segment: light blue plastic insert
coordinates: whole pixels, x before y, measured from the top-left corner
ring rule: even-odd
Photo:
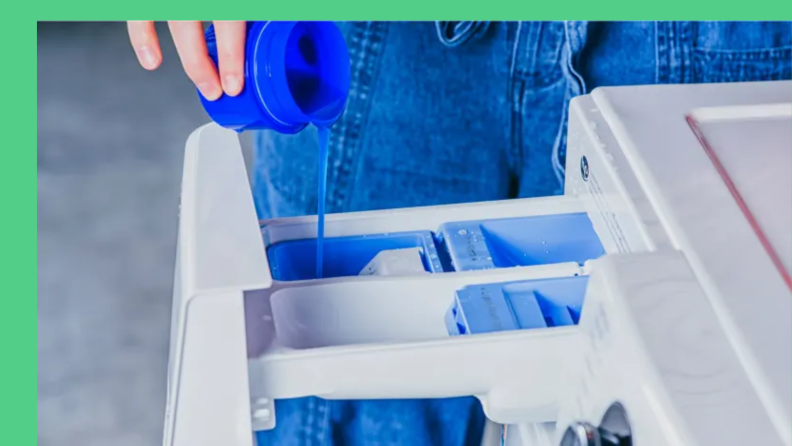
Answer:
[[[575,262],[582,264],[588,260],[598,258],[606,253],[586,213],[575,213],[502,219],[445,223],[440,228],[438,239],[442,250],[446,251],[456,271],[464,271],[494,268],[537,265],[568,262]]]
[[[585,275],[572,277],[476,285],[471,285],[457,291],[454,303],[447,313],[445,320],[448,331],[451,336],[498,332],[510,330],[533,329],[576,325],[579,321],[588,279]]]
[[[431,272],[442,272],[443,270],[433,238],[433,234],[429,231],[409,232],[328,238],[324,239],[324,278],[351,276],[356,276],[379,252],[386,250],[422,247],[422,258],[425,270]],[[316,239],[303,239],[277,243],[266,249],[273,279],[283,281],[307,280],[316,278]]]

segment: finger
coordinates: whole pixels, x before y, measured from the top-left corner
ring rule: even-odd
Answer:
[[[154,70],[161,64],[162,58],[161,50],[153,21],[129,21],[127,24],[130,40],[139,62],[145,69]]]
[[[246,22],[242,21],[214,21],[214,27],[217,41],[218,59],[219,63],[220,77],[224,91],[231,96],[236,96],[242,91],[244,80],[245,45],[246,41]]]
[[[202,24],[197,21],[170,21],[169,26],[174,42],[186,73],[207,100],[213,100],[217,99],[223,94],[216,68],[208,54]]]

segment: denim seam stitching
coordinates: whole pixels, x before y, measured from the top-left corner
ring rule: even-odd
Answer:
[[[668,45],[667,30],[667,22],[656,21],[655,26],[656,56],[656,79],[657,83],[670,83],[670,74],[669,65],[670,53]]]
[[[510,169],[513,175],[519,176],[524,168],[523,163],[526,158],[523,152],[523,125],[524,103],[526,84],[523,80],[513,81],[513,88],[510,100],[511,116],[511,138],[509,154],[509,159]]]
[[[559,185],[563,190],[564,184],[565,169],[561,159],[565,154],[566,133],[569,103],[572,98],[586,92],[585,82],[574,66],[580,53],[585,46],[587,22],[571,22],[575,26],[570,27],[570,22],[564,22],[565,56],[562,61],[562,68],[567,84],[560,125],[552,148],[551,159],[551,165]]]
[[[695,81],[695,68],[693,64],[691,47],[696,40],[697,28],[693,22],[676,22],[675,24],[679,30],[678,35],[678,45],[680,49],[681,59],[681,78],[683,83],[689,83]]]
[[[703,57],[709,59],[721,59],[727,61],[733,61],[737,62],[746,61],[772,61],[778,59],[789,58],[792,53],[792,47],[780,47],[760,49],[731,50],[727,49],[713,49],[697,47],[692,49],[693,53],[698,57]]]
[[[507,152],[509,167],[512,173],[518,175],[521,170],[522,146],[522,123],[523,101],[526,86],[524,80],[520,79],[517,74],[521,50],[526,50],[524,43],[529,40],[530,35],[534,27],[532,22],[519,22],[517,26],[511,34],[513,34],[512,43],[514,50],[509,53],[509,65],[514,68],[509,71],[509,87],[508,104],[510,111],[510,146]],[[526,25],[532,27],[527,33],[522,31]]]
[[[328,435],[331,429],[330,412],[333,409],[330,401],[317,398],[320,403],[317,408],[318,410],[316,439],[315,442],[317,446],[332,446],[332,435]]]
[[[305,425],[303,428],[303,439],[302,444],[305,446],[311,446],[313,442],[312,440],[312,436],[314,429],[314,423],[316,411],[316,397],[309,397],[306,402],[305,414],[306,418],[305,421]]]

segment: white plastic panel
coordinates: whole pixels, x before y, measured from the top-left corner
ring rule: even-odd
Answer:
[[[662,225],[646,191],[641,186],[640,179],[633,170],[626,155],[608,124],[607,120],[590,95],[573,98],[570,105],[567,145],[567,171],[565,183],[565,194],[580,198],[608,253],[623,253],[649,251],[662,248],[669,249],[672,245],[666,230]]]
[[[217,445],[242,446],[254,446],[252,433],[249,385],[245,366],[244,327],[239,322],[242,314],[243,302],[241,293],[226,293],[196,297],[190,304],[186,318],[195,322],[186,327],[180,374],[172,409],[174,428],[171,438],[174,446],[213,446]]]
[[[698,109],[691,114],[691,124],[700,135],[701,142],[728,185],[762,240],[767,244],[768,251],[780,264],[781,273],[785,274],[788,285],[792,269],[792,181],[792,104],[767,105]]]
[[[189,138],[185,155],[180,218],[180,242],[188,284],[201,291],[225,289],[242,290],[270,287],[272,281],[266,256],[262,246],[252,194],[246,171],[240,143],[236,133],[212,124],[197,129]]]
[[[595,262],[587,295],[587,303],[579,325],[581,336],[578,355],[572,365],[577,375],[566,389],[560,418],[558,436],[571,422],[584,420],[597,426],[610,405],[618,401],[626,410],[633,436],[633,444],[648,446],[682,445],[691,446],[760,444],[780,446],[786,444],[763,403],[754,390],[753,385],[683,253],[678,251],[658,252],[608,256]]]
[[[792,441],[792,382],[789,378],[792,374],[792,295],[782,276],[688,123],[686,118],[697,109],[774,104],[780,106],[787,104],[792,93],[792,81],[733,84],[678,85],[606,88],[596,89],[591,95],[607,121],[670,237],[674,248],[682,250],[688,258],[756,389],[786,442]]]
[[[238,137],[235,133],[211,124],[195,130],[186,143],[177,250],[164,434],[163,446],[197,446],[223,444],[230,446],[249,446],[253,444],[249,382],[246,356],[243,290],[268,288],[272,281],[262,242]]]

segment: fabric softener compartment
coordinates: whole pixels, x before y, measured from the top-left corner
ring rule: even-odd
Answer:
[[[544,279],[505,283],[498,283],[467,286],[457,291],[454,302],[446,316],[446,326],[450,335],[470,335],[515,330],[560,327],[578,325],[588,280],[585,276],[563,278]]]
[[[448,252],[455,271],[464,271],[521,266],[528,266],[569,262],[576,262],[582,265],[585,261],[595,259],[606,253],[588,217],[585,213],[576,213],[475,221],[445,223],[440,229],[438,238],[444,250]]]

